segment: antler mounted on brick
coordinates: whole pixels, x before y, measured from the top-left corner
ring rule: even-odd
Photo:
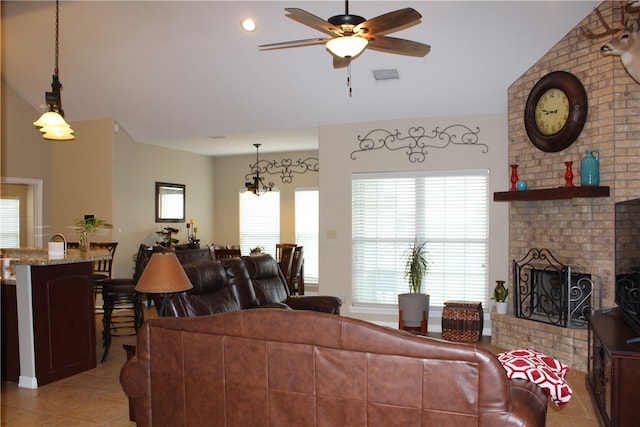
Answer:
[[[600,50],[603,55],[619,55],[623,65],[628,73],[636,82],[640,83],[640,0],[629,1],[624,5],[620,7],[621,13],[620,25],[612,29],[608,24],[601,13],[596,7],[595,11],[605,30],[596,34],[586,26],[580,27],[584,36],[590,39],[597,39],[607,36],[611,37],[605,44],[601,46]],[[635,15],[632,24],[629,24],[629,17]]]

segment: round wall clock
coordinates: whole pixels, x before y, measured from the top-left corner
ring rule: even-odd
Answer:
[[[539,149],[546,152],[557,152],[569,147],[577,138],[585,125],[587,114],[587,95],[583,85],[578,78],[569,72],[561,71],[555,71],[544,76],[534,85],[527,99],[524,118],[526,133],[533,144]]]

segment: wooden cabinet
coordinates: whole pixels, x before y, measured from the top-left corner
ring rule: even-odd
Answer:
[[[3,378],[12,381],[17,381],[20,387],[35,388],[96,367],[96,342],[92,266],[92,262],[82,262],[54,265],[19,265],[17,284],[2,284],[2,342]]]
[[[637,404],[640,394],[640,344],[627,344],[627,340],[637,336],[620,316],[619,311],[612,311],[605,313],[598,311],[592,311],[586,314],[589,324],[589,363],[586,384],[593,400],[602,425],[609,427],[637,426],[639,414]]]

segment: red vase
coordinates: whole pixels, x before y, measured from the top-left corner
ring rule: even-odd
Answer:
[[[512,164],[511,167],[511,175],[510,179],[511,185],[510,191],[516,191],[516,184],[519,179],[517,171],[518,167],[518,165],[516,164]]]
[[[574,177],[572,170],[572,161],[565,161],[564,164],[565,162],[566,169],[564,177],[565,177],[565,187],[573,187],[573,175]]]

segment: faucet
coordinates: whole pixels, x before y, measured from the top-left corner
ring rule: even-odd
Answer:
[[[67,248],[67,241],[64,235],[60,233],[57,233],[51,237],[49,241],[52,242],[57,241],[61,239],[63,242],[64,251],[66,254]]]

